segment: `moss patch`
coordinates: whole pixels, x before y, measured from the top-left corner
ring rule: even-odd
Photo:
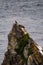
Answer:
[[[23,36],[23,37],[18,40],[18,48],[17,48],[14,50],[18,53],[17,54],[21,55],[21,56],[24,60],[25,63],[27,63],[27,59],[25,58],[23,53],[24,49],[24,47],[28,44],[30,44],[28,42],[30,38],[30,36],[28,34],[27,32],[27,34]],[[32,52],[31,48],[28,48],[28,55],[32,54]]]
[[[23,37],[18,40],[18,47],[19,48],[15,49],[17,53],[21,55],[23,53],[24,49],[24,48],[28,43],[28,39],[30,38],[28,34],[27,32],[27,34],[23,36]]]
[[[31,48],[28,48],[28,55],[34,54],[33,53]]]

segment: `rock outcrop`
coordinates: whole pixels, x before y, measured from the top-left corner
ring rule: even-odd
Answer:
[[[23,25],[19,25],[16,21],[15,23],[12,28],[12,29],[8,35],[8,48],[6,54],[5,52],[5,56],[2,64],[0,65],[43,65],[43,51],[39,49],[39,47],[33,40],[26,31],[24,26]]]

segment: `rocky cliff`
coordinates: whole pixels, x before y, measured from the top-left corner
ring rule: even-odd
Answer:
[[[43,51],[41,54],[38,47],[38,45],[33,41],[32,37],[31,39],[28,33],[27,33],[24,26],[23,25],[19,25],[15,20],[15,23],[12,28],[12,29],[8,35],[8,42],[7,53],[6,51],[5,56],[2,64],[0,65],[43,65]],[[42,51],[42,50],[41,49],[41,51]]]

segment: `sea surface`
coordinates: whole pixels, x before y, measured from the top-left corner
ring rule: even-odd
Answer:
[[[36,44],[37,42],[39,46],[40,45],[42,48],[43,46],[43,0],[0,0],[0,65],[1,65],[2,61],[3,61],[5,52],[7,51],[8,41],[8,34],[12,28],[13,24],[14,22],[15,24],[15,20],[19,22],[17,23],[24,25],[25,26],[27,31],[30,35],[30,37],[32,37],[34,41],[35,39]]]

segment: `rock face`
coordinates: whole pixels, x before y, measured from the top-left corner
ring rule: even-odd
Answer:
[[[15,23],[12,28],[12,29],[8,35],[8,48],[6,54],[5,52],[5,56],[2,64],[0,65],[43,65],[43,51],[41,50],[39,50],[38,45],[34,42],[32,38],[31,39],[28,33],[27,33],[24,26],[20,25],[15,21]],[[40,51],[41,51],[41,52],[40,53]]]

